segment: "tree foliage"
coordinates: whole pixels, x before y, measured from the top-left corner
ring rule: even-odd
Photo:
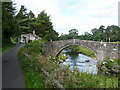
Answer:
[[[78,30],[74,29],[70,29],[72,30],[69,30],[69,35],[71,39],[73,39],[77,37],[78,35]]]
[[[93,36],[93,40],[98,41],[102,41],[106,42],[111,41],[113,42],[120,41],[120,35],[119,37],[120,32],[120,28],[117,26],[113,25],[109,26],[106,28],[105,29],[103,25],[101,25],[99,29],[96,29],[96,28],[92,30]]]
[[[44,9],[39,15],[38,13],[38,17],[36,19],[35,24],[36,30],[36,34],[40,36],[40,37],[45,39],[49,41],[52,40],[56,40],[58,36],[58,34],[53,28],[52,21],[51,23],[50,16],[47,15],[47,13],[45,13]]]
[[[57,40],[58,36],[58,33],[53,29],[53,25],[50,19],[50,16],[47,15],[44,10],[39,14],[37,18],[35,16],[33,12],[31,10],[28,14],[27,12],[27,8],[23,5],[21,5],[21,7],[17,14],[18,15],[15,15],[16,11],[15,7],[13,3],[14,2],[3,2],[2,5],[2,12],[3,10],[2,15],[3,16],[2,19],[3,34],[3,38],[6,40],[10,39],[9,40],[9,42],[11,37],[18,37],[22,34],[25,34],[32,33],[34,29],[35,30],[37,35],[44,39],[49,40],[47,41],[53,40]]]
[[[6,41],[10,42],[8,41],[10,41],[10,37],[14,35],[16,29],[16,25],[15,16],[14,18],[16,11],[16,10],[13,3],[11,2],[2,2],[2,32],[3,40],[2,38],[3,42]]]
[[[74,39],[86,40],[101,41],[107,42],[112,41],[113,42],[120,41],[120,35],[119,37],[120,33],[120,28],[119,27],[114,25],[109,26],[108,25],[106,29],[105,26],[101,25],[98,29],[96,28],[95,28],[91,30],[92,34],[91,34],[87,32],[86,32],[82,35],[77,35],[76,33],[76,37],[73,32],[72,35],[73,35],[74,35]],[[65,34],[64,36],[63,34],[58,38],[61,40],[73,39],[72,38],[73,36],[71,38],[71,31],[72,32],[70,29],[69,34]]]
[[[28,14],[27,12],[27,8],[24,7],[26,6],[21,5],[21,7],[16,17],[17,22],[18,26],[18,35],[22,34],[23,33],[31,33],[32,31],[33,28],[34,30],[33,25],[34,19],[35,17],[33,16],[35,16],[33,12],[31,10]]]
[[[28,10],[23,6],[21,6],[21,8],[19,12],[16,17],[18,22],[20,34],[23,33],[32,33],[33,30],[35,30],[37,35],[40,36],[40,37],[45,39],[49,41],[52,40],[56,40],[58,36],[58,34],[53,28],[52,22],[50,20],[50,16],[47,15],[44,10],[39,14],[38,13],[38,17],[36,19],[34,14],[31,10],[28,14],[26,11]]]
[[[63,40],[72,39],[77,39],[78,37],[78,30],[76,29],[71,29],[70,31],[69,29],[69,34],[64,34],[66,35],[61,34],[61,37],[60,35],[59,40]]]

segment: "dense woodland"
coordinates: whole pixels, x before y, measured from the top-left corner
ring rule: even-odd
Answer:
[[[25,6],[21,5],[21,7],[19,11],[16,10],[16,7],[14,3],[12,2],[2,2],[2,37],[3,43],[7,42],[11,42],[10,38],[17,38],[22,34],[32,33],[34,29],[36,33],[39,37],[40,37],[48,41],[53,40],[60,40],[73,39],[90,40],[98,41],[102,41],[106,42],[111,41],[113,42],[120,41],[120,29],[119,27],[114,25],[109,26],[108,25],[106,29],[105,26],[101,25],[99,28],[95,28],[91,30],[92,34],[86,32],[82,35],[78,35],[78,30],[80,33],[80,30],[74,29],[69,30],[69,34],[63,34],[59,36],[58,32],[55,31],[53,26],[54,26],[52,22],[51,21],[50,17],[44,10],[39,13],[37,17],[36,18],[34,14],[31,10],[28,14],[27,12],[27,8]]]

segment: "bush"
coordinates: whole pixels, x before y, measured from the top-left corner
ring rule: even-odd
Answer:
[[[109,57],[110,56],[106,56],[103,61],[99,62],[98,63],[98,69],[100,73],[113,74],[118,74],[119,71],[117,70],[120,70],[120,69],[119,65],[120,59],[111,60]]]
[[[45,52],[44,46],[43,46],[41,41],[34,41],[25,45],[25,50],[26,48],[28,53],[29,51],[29,55],[30,54],[34,53],[41,54],[43,55]]]

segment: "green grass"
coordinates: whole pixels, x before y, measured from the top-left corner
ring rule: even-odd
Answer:
[[[2,52],[2,47],[0,47],[0,55]]]
[[[79,46],[79,52],[87,56],[94,57],[96,57],[94,53],[89,49],[85,48],[87,47]]]
[[[44,77],[41,72],[36,69],[30,66],[33,65],[27,60],[29,59],[24,59],[24,56],[21,60],[20,58],[21,61],[20,61],[22,65],[22,67],[25,79],[25,88],[44,88],[44,82],[43,81]]]
[[[7,44],[2,44],[2,48],[0,48],[1,50],[0,49],[0,54],[4,52],[14,45],[13,43],[5,43]]]
[[[2,42],[2,47],[0,47],[0,55],[2,53],[14,45],[18,43],[17,39],[18,41],[18,37],[12,37],[9,39],[3,39]]]
[[[18,57],[20,61],[22,68],[25,80],[25,88],[44,88],[45,87],[44,82],[44,76],[40,70],[38,70],[38,69],[35,65],[35,64],[32,60],[27,58],[23,53],[24,50],[27,50],[27,52],[31,52],[31,53],[28,54],[32,54],[33,51],[34,53],[38,53],[39,52],[40,54],[40,51],[38,51],[36,52],[36,49],[33,49],[34,48],[29,46],[33,44],[28,44],[24,47],[26,48],[21,48],[18,54]],[[29,49],[30,47],[31,49]]]
[[[110,75],[112,76],[101,74],[96,75],[92,75],[85,73],[81,73],[76,70],[73,71],[68,68],[69,67],[62,68],[60,67],[58,63],[57,63],[53,60],[49,60],[49,58],[44,56],[43,57],[44,50],[41,49],[43,48],[41,44],[42,43],[37,42],[33,42],[33,43],[26,44],[25,47],[20,50],[18,56],[21,63],[25,78],[25,83],[27,88],[45,88],[43,87],[51,88],[55,88],[55,86],[53,84],[54,80],[55,80],[59,81],[61,85],[65,88],[118,88],[118,77],[115,75]],[[48,75],[46,75],[42,72],[44,71],[48,73]]]
[[[75,56],[79,54],[80,53],[90,57],[96,57],[94,53],[95,52],[93,52],[89,49],[85,47],[81,46],[70,46],[66,49],[70,49],[71,51],[69,54],[73,56]]]
[[[116,44],[120,44],[120,42],[107,42],[109,43]]]
[[[120,58],[116,59],[113,61],[118,64],[116,65],[120,65]]]

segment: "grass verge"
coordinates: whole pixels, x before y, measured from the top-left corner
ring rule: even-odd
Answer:
[[[13,43],[5,43],[7,44],[2,44],[2,48],[0,48],[1,49],[0,52],[1,50],[0,54],[4,52],[14,45]]]
[[[22,53],[21,55],[20,52],[18,55],[22,66],[23,72],[25,79],[25,88],[44,88],[44,85],[43,81],[44,77],[41,72],[36,69],[32,67],[31,61],[27,58],[24,57]]]
[[[26,54],[22,53],[24,52],[24,50],[28,53],[30,54],[27,55],[35,56],[31,54],[33,53],[31,52],[37,53],[35,49],[34,50],[35,46],[34,48],[30,47],[31,48],[30,53],[28,52],[30,51],[26,48],[29,47],[30,44],[26,44],[28,45],[25,45],[25,47],[21,48],[18,54],[18,57],[20,61],[22,68],[25,80],[25,88],[44,88],[44,84],[43,80],[44,82],[44,77],[43,73],[39,70],[37,68],[35,65],[36,65],[34,62],[34,58],[33,60],[29,59],[26,55],[25,57]],[[42,52],[37,51],[40,53]]]

